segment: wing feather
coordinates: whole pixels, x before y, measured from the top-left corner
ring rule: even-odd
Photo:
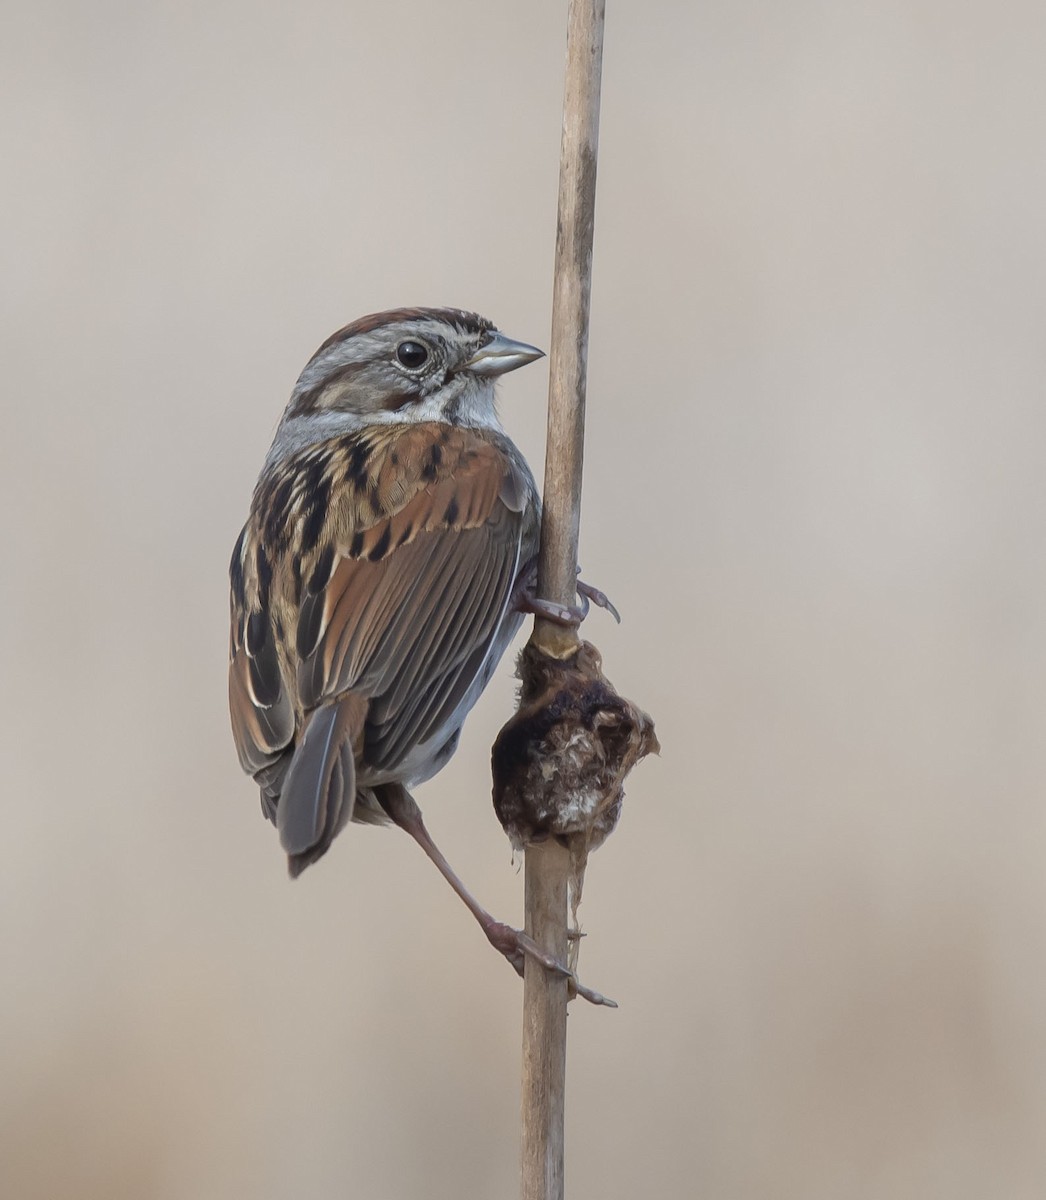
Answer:
[[[306,709],[351,692],[363,692],[370,700],[362,756],[369,767],[391,769],[414,747],[436,735],[470,688],[495,639],[519,566],[525,525],[522,499],[527,485],[508,458],[477,438],[467,453],[459,453],[450,473],[417,490],[399,509],[384,513],[365,528],[348,522],[323,597],[323,616],[311,650],[302,656],[297,669],[298,696]]]
[[[324,852],[337,832],[351,819],[356,797],[354,747],[363,719],[365,701],[357,697],[319,707],[308,719],[285,779],[276,814],[281,843],[288,856],[291,875],[295,876]]]
[[[471,686],[499,628],[504,604],[515,577],[515,556],[504,553],[496,559],[488,559],[488,574],[478,578],[468,565],[459,570],[458,578],[471,582],[453,606],[432,595],[426,607],[411,616],[422,629],[431,621],[431,636],[423,646],[417,646],[388,691],[377,697],[371,705],[366,738],[368,757],[374,766],[387,767],[400,760],[411,746],[424,744],[436,735]],[[477,665],[467,673],[464,668],[474,658]]]
[[[261,784],[264,811],[278,826],[294,874],[321,854],[354,811],[357,789],[367,787],[367,773],[388,775],[438,736],[444,742],[457,730],[463,703],[487,674],[519,567],[536,549],[538,505],[533,480],[498,436],[438,424],[371,427],[309,448],[259,483],[250,519],[233,554],[229,693],[234,735],[241,763]]]
[[[230,572],[231,584],[229,695],[231,723],[237,752],[243,769],[253,775],[273,764],[293,739],[295,722],[293,702],[282,673],[277,645],[269,621],[269,615],[261,605],[253,606],[248,597],[243,568],[243,552],[247,531],[246,527],[234,549]]]

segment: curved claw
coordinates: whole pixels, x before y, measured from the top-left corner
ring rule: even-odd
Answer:
[[[620,613],[604,592],[590,585],[579,579],[577,583],[577,590],[578,594],[611,614],[617,623],[621,623]]]
[[[568,994],[571,999],[578,996],[595,1005],[618,1008],[617,1002],[610,998],[598,992],[583,985],[577,980],[576,976],[572,976],[568,984]]]
[[[537,562],[531,562],[519,577],[515,586],[514,606],[520,611],[541,617],[566,627],[577,628],[589,615],[591,603],[609,612],[617,623],[621,622],[620,612],[603,591],[579,579],[575,588],[582,604],[575,606],[565,605],[540,597],[536,594],[537,580]]]

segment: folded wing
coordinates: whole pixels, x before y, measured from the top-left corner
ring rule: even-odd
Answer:
[[[250,548],[286,522],[285,553],[275,565],[272,589],[260,588],[257,569],[242,587],[239,606],[234,554],[230,704],[241,763],[261,781],[268,814],[276,817],[293,866],[315,860],[351,815],[360,770],[372,777],[393,777],[412,753],[455,734],[454,717],[484,667],[506,612],[515,579],[537,533],[529,481],[499,443],[477,433],[442,425],[417,425],[365,431],[310,450],[298,466],[311,483],[296,494],[327,497],[322,513],[293,507],[294,488],[261,489],[241,563],[257,561]]]

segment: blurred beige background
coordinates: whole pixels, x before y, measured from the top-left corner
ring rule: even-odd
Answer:
[[[620,830],[592,861],[584,904],[583,977],[621,1001],[618,1013],[575,1007],[569,1025],[568,1186],[571,1197],[1028,1198],[1046,1194],[1046,573],[1043,487],[1046,452],[1046,11],[1040,3],[612,3],[606,41],[582,562],[626,614],[620,630],[599,613],[588,624],[615,684],[654,713],[665,752],[634,773]],[[0,1191],[9,1198],[510,1198],[516,1191],[520,987],[416,848],[397,831],[350,828],[322,864],[293,885],[232,750],[225,704],[227,559],[272,430],[299,369],[326,334],[358,314],[405,302],[476,307],[518,338],[548,343],[564,30],[564,4],[218,3],[5,5],[0,71],[2,433],[4,866],[0,874]],[[489,804],[488,747],[513,704],[507,660],[447,770],[419,793],[437,840],[496,914],[519,920],[522,885]],[[505,422],[540,471],[546,382],[540,366],[505,381]]]

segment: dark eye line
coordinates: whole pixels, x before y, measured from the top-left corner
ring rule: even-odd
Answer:
[[[392,412],[397,412],[402,410],[411,405],[416,404],[423,398],[418,393],[397,393],[385,397],[382,401],[382,407],[385,411]]]

